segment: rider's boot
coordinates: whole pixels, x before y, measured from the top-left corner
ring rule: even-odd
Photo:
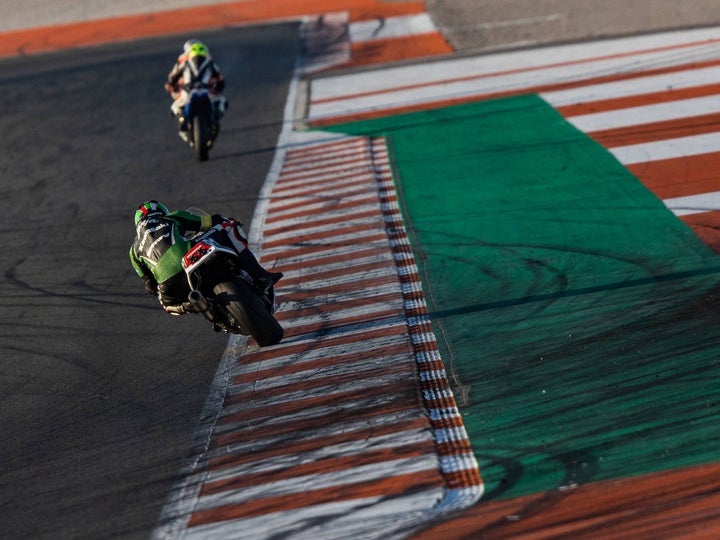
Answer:
[[[266,291],[283,277],[283,272],[270,272],[261,266],[252,252],[248,249],[244,249],[239,255],[240,261],[244,268],[256,282],[261,290]]]

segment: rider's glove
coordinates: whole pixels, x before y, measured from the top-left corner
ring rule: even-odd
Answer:
[[[215,226],[224,223],[228,219],[223,216],[219,214],[214,214],[211,216],[212,222],[212,226]]]
[[[147,275],[143,277],[144,283],[144,287],[147,293],[152,295],[156,297],[158,292],[157,285],[153,278]]]
[[[164,307],[166,313],[177,316],[185,314],[187,312],[184,307],[183,305],[170,305]]]
[[[165,312],[174,315],[183,315],[187,313],[195,313],[196,311],[192,304],[189,302],[185,302],[178,305],[172,305],[164,306]]]

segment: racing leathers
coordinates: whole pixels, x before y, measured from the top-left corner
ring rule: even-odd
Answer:
[[[145,282],[145,287],[148,292],[157,296],[164,309],[168,312],[168,307],[181,305],[185,302],[190,291],[181,263],[183,255],[191,248],[191,242],[187,239],[190,234],[207,231],[213,224],[213,217],[206,215],[198,215],[185,211],[175,211],[166,215],[152,214],[139,221],[136,226],[136,236],[129,253],[131,263],[137,273]]]
[[[209,90],[218,115],[222,116],[228,104],[226,99],[222,94],[225,87],[225,82],[221,70],[210,56],[189,58],[187,54],[179,56],[168,76],[165,88],[174,100],[171,106],[171,111],[174,116],[181,119],[182,110],[189,97],[189,89],[196,86],[204,87]]]
[[[182,315],[190,309],[187,301],[190,290],[182,265],[182,257],[192,246],[189,237],[198,232],[205,232],[213,226],[225,222],[226,218],[218,214],[210,215],[197,215],[187,211],[180,210],[165,214],[158,212],[149,214],[137,222],[135,239],[129,251],[130,262],[138,275],[144,280],[146,290],[157,297],[166,312],[175,315]],[[249,249],[245,248],[238,255],[241,264],[261,288],[270,287],[282,277],[282,273],[272,273],[263,268]]]

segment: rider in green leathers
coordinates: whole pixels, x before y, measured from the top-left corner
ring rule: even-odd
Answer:
[[[129,253],[131,263],[136,272],[144,281],[146,291],[157,297],[165,311],[174,315],[180,315],[188,312],[187,300],[190,290],[181,263],[183,255],[193,246],[187,237],[194,233],[206,231],[215,225],[225,222],[226,218],[218,214],[209,215],[199,215],[186,211],[178,211],[170,212],[165,205],[155,200],[150,200],[140,205],[135,213],[136,236]],[[268,288],[282,278],[282,273],[270,273],[262,267],[250,250],[246,248],[240,252],[239,256],[242,266],[262,288]]]

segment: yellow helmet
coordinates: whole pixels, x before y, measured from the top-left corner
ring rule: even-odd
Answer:
[[[196,42],[191,45],[188,55],[189,59],[198,56],[209,57],[209,51],[207,47],[202,43],[200,42]]]

